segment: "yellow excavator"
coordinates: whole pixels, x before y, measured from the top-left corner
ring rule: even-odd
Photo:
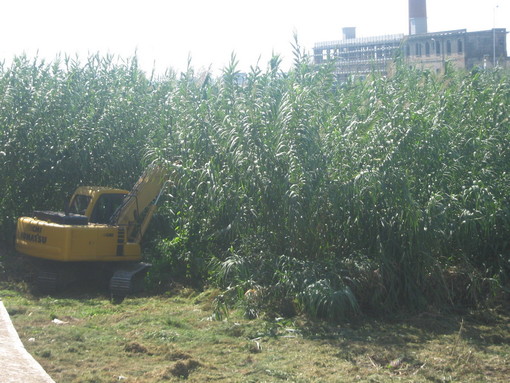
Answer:
[[[112,297],[123,297],[134,291],[137,280],[143,276],[150,265],[141,262],[141,250],[140,243],[155,210],[159,199],[169,180],[166,171],[161,167],[152,164],[146,170],[130,192],[121,189],[81,186],[76,189],[65,212],[35,211],[32,217],[20,217],[17,222],[16,241],[15,246],[19,253],[40,259],[37,283],[40,290],[47,292],[54,292],[76,279],[96,270],[108,270],[111,276],[109,286]]]

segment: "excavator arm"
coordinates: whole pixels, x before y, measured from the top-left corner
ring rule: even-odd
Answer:
[[[134,242],[139,243],[141,240],[148,226],[157,207],[159,199],[161,195],[165,189],[166,185],[171,182],[168,180],[163,183],[163,184],[157,197],[145,211],[143,218],[137,230],[133,232],[134,238]]]
[[[149,224],[156,207],[156,205],[168,181],[168,174],[165,169],[156,165],[151,165],[146,170],[134,186],[132,190],[127,194],[122,203],[116,211],[111,217],[110,224],[125,228],[125,234],[128,242],[132,242],[139,243]]]

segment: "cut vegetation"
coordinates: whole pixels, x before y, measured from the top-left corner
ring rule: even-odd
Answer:
[[[506,382],[510,373],[510,341],[509,312],[498,309],[443,315],[434,311],[404,316],[384,321],[366,320],[336,325],[308,320],[301,315],[290,319],[268,317],[248,321],[241,310],[231,311],[228,319],[217,321],[212,318],[213,299],[219,292],[209,290],[202,293],[185,289],[159,296],[127,298],[122,304],[112,304],[108,298],[95,293],[88,295],[74,291],[72,296],[34,297],[8,288],[2,283],[1,296],[26,347],[57,382],[75,383],[138,382],[218,381],[223,382],[395,382]]]

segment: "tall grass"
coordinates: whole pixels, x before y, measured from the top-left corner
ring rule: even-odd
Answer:
[[[294,68],[282,72],[280,57],[273,57],[266,68],[253,67],[241,83],[235,56],[220,77],[195,72],[191,65],[185,73],[154,79],[139,71],[135,58],[124,62],[95,56],[83,64],[66,58],[49,64],[21,57],[0,70],[0,164],[4,170],[1,180],[0,223],[3,233],[11,233],[15,217],[45,204],[55,206],[80,182],[128,186],[146,162],[155,161],[171,164],[178,160],[180,176],[164,203],[152,231],[147,255],[155,265],[150,274],[151,284],[162,287],[172,278],[184,277],[193,282],[221,284],[238,299],[249,289],[276,311],[303,310],[312,315],[334,319],[366,312],[391,311],[402,307],[421,309],[431,304],[478,303],[508,285],[510,266],[508,250],[510,173],[509,142],[510,91],[508,71],[448,72],[444,77],[399,66],[394,75],[338,84],[332,67],[313,67],[296,42]]]

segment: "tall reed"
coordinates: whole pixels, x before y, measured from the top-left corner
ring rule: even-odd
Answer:
[[[112,57],[91,56],[84,62],[64,56],[51,63],[18,56],[10,66],[0,66],[0,188],[0,225],[3,241],[11,237],[16,217],[37,208],[58,208],[79,183],[129,187],[147,162],[178,163],[179,177],[163,203],[146,245],[147,256],[155,265],[149,278],[153,286],[164,286],[169,279],[185,278],[198,284],[215,283],[235,292],[236,300],[247,290],[258,290],[276,310],[303,310],[312,315],[337,319],[363,312],[391,311],[402,307],[420,309],[432,304],[477,303],[508,286],[510,268],[509,253],[510,138],[509,119],[510,91],[508,71],[448,71],[444,77],[398,65],[393,76],[337,83],[333,67],[315,67],[295,41],[294,67],[283,72],[280,57],[273,57],[265,69],[255,65],[246,76],[240,74],[235,56],[219,78],[190,68],[178,75],[170,71],[160,78],[149,77],[138,68],[136,58],[123,61]]]

